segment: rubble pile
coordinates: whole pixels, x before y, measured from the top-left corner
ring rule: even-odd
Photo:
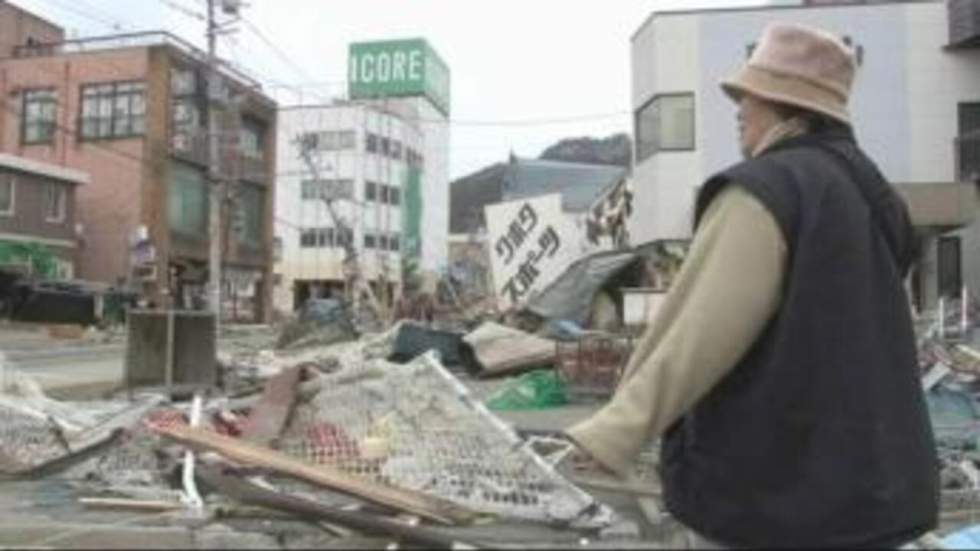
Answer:
[[[541,521],[596,525],[608,522],[608,516],[592,497],[570,484],[524,445],[516,434],[471,397],[469,391],[432,356],[428,353],[401,367],[381,360],[347,366],[338,372],[318,379],[319,391],[309,403],[299,407],[281,441],[282,448],[290,454],[314,463],[330,464],[357,475],[434,495],[478,512]]]
[[[27,377],[6,372],[0,400],[0,473],[16,478],[58,477],[74,486],[79,503],[88,507],[109,506],[138,511],[191,511],[205,519],[236,504],[256,505],[295,517],[338,522],[348,530],[425,544],[446,543],[444,536],[418,523],[466,526],[479,519],[566,527],[593,534],[615,522],[614,512],[567,478],[482,403],[442,361],[436,349],[396,364],[388,358],[399,357],[399,338],[419,328],[399,322],[385,332],[329,344],[313,339],[281,350],[260,347],[276,340],[276,328],[235,329],[219,357],[222,377],[220,389],[197,394],[192,402],[174,402],[164,396],[148,393],[128,397],[128,391],[102,402],[67,403],[49,399]],[[414,525],[392,520],[394,515],[414,517]]]
[[[466,332],[438,329],[411,321],[398,322],[381,333],[338,332],[339,312],[326,307],[298,333],[297,325],[226,328],[219,357],[221,380],[217,388],[198,392],[189,403],[150,393],[130,395],[129,391],[99,402],[70,403],[49,399],[31,380],[13,371],[0,373],[0,474],[14,478],[57,477],[70,483],[81,506],[188,514],[207,524],[245,507],[264,519],[315,519],[326,537],[375,536],[431,547],[480,546],[465,530],[486,523],[516,523],[569,531],[579,537],[639,539],[642,534],[623,514],[623,498],[642,520],[646,537],[668,538],[674,524],[662,511],[655,471],[656,444],[638,460],[636,473],[625,480],[615,479],[587,463],[581,464],[559,429],[527,432],[510,424],[514,417],[555,407],[601,407],[594,394],[608,398],[632,352],[632,336],[588,330],[569,320],[548,319],[535,334],[490,321]],[[939,317],[919,324],[919,362],[939,452],[944,513],[980,510],[980,348],[964,338],[969,332],[939,331]],[[547,383],[562,399],[532,400],[534,407],[500,406],[501,396],[519,393],[533,380]],[[502,377],[494,393],[485,378]]]

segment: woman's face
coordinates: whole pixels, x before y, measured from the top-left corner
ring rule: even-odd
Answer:
[[[774,104],[750,94],[743,94],[739,100],[737,115],[740,145],[743,155],[749,158],[771,127],[781,122],[781,118]]]

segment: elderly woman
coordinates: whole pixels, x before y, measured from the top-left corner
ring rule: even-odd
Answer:
[[[613,399],[592,418],[566,431],[583,453],[614,472],[626,473],[636,453],[654,437],[662,437],[660,469],[667,510],[690,530],[696,546],[891,547],[910,543],[936,526],[938,509],[937,457],[918,374],[913,326],[903,283],[914,257],[914,237],[905,205],[854,140],[847,105],[856,65],[851,50],[830,33],[795,25],[769,25],[747,64],[721,87],[738,105],[740,144],[746,160],[707,180],[696,202],[694,239],[686,263],[639,346]]]

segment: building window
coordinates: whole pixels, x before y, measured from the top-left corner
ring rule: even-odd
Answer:
[[[939,238],[938,245],[938,275],[939,293],[940,297],[955,298],[960,296],[962,284],[961,273],[961,239],[956,236],[944,236]]]
[[[960,103],[958,106],[958,128],[960,136],[975,135],[980,134],[980,102],[971,102],[967,103]]]
[[[383,234],[378,234],[378,240],[377,249],[384,251],[388,250],[389,244],[389,240],[387,235]]]
[[[686,151],[693,150],[695,146],[695,116],[694,95],[689,93],[656,96],[639,109],[635,116],[635,128],[637,155],[637,161],[641,161],[660,151]]]
[[[379,191],[379,202],[382,204],[388,204],[389,200],[389,187],[385,185],[381,185]]]
[[[58,223],[64,222],[66,217],[67,203],[67,193],[66,189],[63,185],[52,183],[45,185],[43,209],[44,207],[44,218],[47,222]]]
[[[330,131],[311,133],[310,138],[318,150],[325,151],[351,150],[356,148],[356,133],[352,130],[344,130],[340,131]]]
[[[394,234],[389,237],[389,249],[394,252],[398,252],[400,249],[400,237]]]
[[[401,202],[401,196],[400,189],[393,187],[389,191],[389,204],[393,206],[399,206]]]
[[[15,181],[13,177],[9,175],[0,176],[0,216],[10,216],[14,214],[15,204]]]
[[[262,240],[263,218],[263,191],[256,186],[241,183],[239,199],[239,206],[241,214],[241,225],[239,233],[239,237],[242,242],[253,245],[261,244]]]
[[[401,142],[392,138],[390,150],[390,155],[392,159],[398,160],[402,160],[402,155],[403,147]]]
[[[367,152],[372,153],[377,153],[379,148],[379,137],[375,134],[368,132],[366,136],[365,147]]]
[[[367,249],[372,249],[376,248],[376,244],[377,240],[375,235],[372,233],[364,233],[364,247]]]
[[[205,99],[201,84],[202,80],[194,70],[173,67],[170,73],[171,109],[171,147],[178,152],[189,154],[203,144],[205,126],[204,119]]]
[[[168,188],[168,220],[172,232],[188,237],[199,238],[206,237],[208,194],[203,171],[181,163],[172,163],[171,168],[171,178]]]
[[[263,142],[264,142],[265,128],[263,124],[257,121],[246,118],[242,120],[242,125],[240,131],[240,137],[239,150],[244,157],[252,159],[260,160],[264,159]]]
[[[389,156],[390,154],[391,140],[386,137],[382,137],[380,141],[380,151],[383,156]]]
[[[317,246],[317,240],[318,232],[314,229],[305,229],[300,232],[300,248],[313,248]]]
[[[88,139],[124,138],[143,135],[145,128],[145,85],[140,82],[123,82],[82,86],[81,138]]]
[[[365,201],[372,202],[377,201],[378,191],[379,184],[370,181],[366,181],[365,188]]]
[[[327,248],[334,247],[336,234],[333,228],[312,228],[302,230],[300,234],[300,248]]]
[[[305,180],[301,182],[301,198],[305,200],[318,199],[320,196],[320,188],[318,181],[310,180]]]
[[[57,97],[55,90],[47,89],[43,90],[28,90],[23,93],[22,144],[41,144],[52,143],[56,127]]]
[[[306,180],[301,182],[301,198],[305,200],[319,199],[336,200],[352,200],[354,183],[352,179],[331,179],[327,180]]]
[[[959,103],[958,108],[958,131],[959,135],[957,147],[958,166],[959,178],[965,181],[969,180],[980,181],[980,102],[972,102],[968,103]]]

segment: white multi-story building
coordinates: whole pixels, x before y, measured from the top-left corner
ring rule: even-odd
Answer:
[[[322,197],[328,195],[336,198],[335,211],[354,232],[353,240],[364,276],[376,285],[382,280],[392,286],[400,282],[402,273],[401,262],[403,253],[418,245],[405,241],[406,205],[420,201],[430,186],[425,144],[418,111],[406,101],[376,102],[344,102],[331,105],[287,107],[280,111],[277,152],[279,167],[276,203],[276,234],[282,245],[275,271],[277,279],[273,302],[280,311],[292,311],[310,297],[337,296],[344,291],[343,261],[345,257],[338,230]],[[313,135],[317,147],[313,156],[318,174],[314,175],[300,154],[298,139]]]
[[[653,13],[632,37],[632,102],[635,115],[635,209],[650,215],[631,218],[633,240],[687,240],[691,237],[693,206],[698,187],[714,173],[738,161],[735,106],[717,84],[745,61],[764,27],[772,21],[796,22],[820,27],[839,34],[856,49],[860,67],[850,103],[858,140],[906,199],[921,239],[923,256],[914,273],[912,287],[918,306],[930,306],[939,295],[959,293],[961,282],[980,292],[980,225],[974,222],[977,206],[975,176],[978,166],[980,135],[980,29],[961,28],[964,18],[948,15],[956,10],[980,10],[974,1],[809,1],[807,5]]]

